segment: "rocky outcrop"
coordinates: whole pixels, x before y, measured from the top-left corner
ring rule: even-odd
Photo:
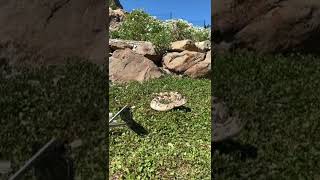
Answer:
[[[159,63],[161,60],[162,56],[156,53],[155,46],[150,42],[142,41],[124,40],[114,39],[110,39],[109,42],[109,46],[112,52],[113,51],[120,49],[124,49],[128,48],[132,50],[136,53],[142,55],[147,58],[155,62],[155,63]]]
[[[183,73],[196,64],[197,64],[205,59],[205,54],[200,52],[188,51],[184,51],[182,52],[177,52],[169,53],[163,57],[163,65],[168,69],[173,72],[179,73]]]
[[[119,49],[125,49],[127,48],[132,49],[134,45],[139,45],[144,42],[136,41],[127,40],[117,39],[109,39],[109,47],[112,52]]]
[[[181,52],[185,50],[192,51],[200,51],[200,49],[196,46],[194,42],[190,40],[182,40],[180,41],[176,41],[171,43],[171,49],[170,47],[169,51],[174,51]]]
[[[195,43],[190,40],[181,41],[171,43],[177,45],[175,49],[171,48],[167,53],[163,55],[157,54],[157,53],[153,44],[149,42],[114,39],[109,39],[109,47],[112,54],[109,58],[109,77],[114,82],[128,82],[133,80],[141,82],[150,79],[159,77],[164,74],[176,75],[174,74],[185,75],[194,78],[207,77],[211,71],[211,48],[208,44],[208,42],[199,42]]]
[[[109,58],[109,78],[112,82],[116,82],[120,83],[132,81],[137,81],[141,82],[147,80],[155,78],[159,78],[162,74],[161,70],[156,66],[153,62],[142,55],[135,53],[130,49],[126,48],[127,49],[120,49],[113,52],[113,56]]]
[[[146,42],[144,43],[143,43],[139,45],[133,47],[133,51],[137,53],[138,54],[140,54],[156,63],[159,63],[161,60],[162,56],[156,52],[155,47],[151,42]]]
[[[318,46],[318,42],[320,39],[320,2],[315,0],[306,1],[292,0],[275,0],[267,1],[261,0],[229,1],[213,1],[212,6],[212,18],[214,23],[213,30],[213,37],[217,51],[227,52],[235,48],[253,50],[260,53],[277,53],[297,51],[308,52],[319,52],[320,46]]]
[[[204,60],[198,62],[189,68],[183,73],[193,78],[206,77],[210,74],[211,70],[211,49],[210,51],[206,53],[206,56]]]
[[[201,52],[206,52],[210,50],[211,48],[211,42],[209,40],[205,40],[207,41],[197,42],[195,44],[199,50],[203,51]]]
[[[183,40],[181,41],[177,41],[172,43],[168,53],[163,57],[163,68],[172,72],[185,75],[194,78],[208,77],[211,71],[211,45],[210,41],[196,42],[189,40]]]
[[[106,49],[105,47],[107,38],[105,28],[107,23],[106,16],[105,2],[96,0],[88,1],[81,0],[79,1],[60,0],[24,1],[11,0],[13,1],[3,1],[0,4],[0,44],[3,51],[10,52],[4,48],[14,46],[13,49],[19,49],[19,53],[30,52],[31,56],[27,56],[16,61],[16,63],[26,63],[32,60],[47,64],[54,64],[65,63],[67,57],[78,57],[84,59],[88,59],[92,62],[100,64],[105,62],[106,54]],[[11,61],[8,56],[3,58]]]

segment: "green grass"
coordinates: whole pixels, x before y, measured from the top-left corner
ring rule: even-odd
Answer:
[[[84,144],[73,152],[76,168],[76,176],[80,176],[83,179],[104,179],[105,175],[106,160],[105,155],[105,138],[106,128],[102,126],[106,120],[106,104],[103,99],[106,95],[106,73],[101,71],[99,67],[88,63],[76,63],[72,62],[65,66],[40,67],[35,69],[25,68],[20,69],[21,74],[7,79],[3,73],[5,71],[10,72],[12,68],[1,66],[0,81],[0,145],[0,159],[11,160],[13,167],[13,172],[17,171],[23,164],[27,160],[32,156],[32,146],[35,142],[39,142],[44,145],[47,142],[54,136],[71,141],[80,138]],[[29,174],[22,179],[31,179]],[[57,78],[61,79],[55,84],[54,82]]]
[[[210,80],[200,79],[196,80],[188,78],[164,77],[164,78],[148,81],[142,84],[138,83],[132,83],[125,85],[116,85],[109,88],[109,104],[110,112],[114,113],[121,107],[125,105],[134,106],[133,113],[135,120],[150,132],[144,137],[139,136],[126,127],[122,127],[111,129],[109,133],[110,147],[109,153],[110,157],[109,162],[110,174],[110,179],[118,177],[129,179],[171,179],[175,177],[183,179],[210,179],[211,173],[211,152],[211,137],[210,104],[211,85]],[[190,112],[176,111],[158,112],[150,108],[149,104],[153,97],[151,93],[157,93],[170,90],[182,93],[188,100],[186,107],[192,108]]]
[[[224,97],[231,108],[242,112],[240,117],[249,121],[240,135],[236,140],[241,143],[256,146],[258,155],[256,158],[241,160],[237,153],[225,154],[214,153],[212,160],[213,165],[212,169],[216,174],[219,179],[319,179],[320,175],[320,142],[319,120],[320,116],[319,106],[320,98],[320,58],[313,56],[292,55],[287,57],[281,56],[267,56],[261,57],[250,54],[239,54],[217,57],[214,62],[213,77],[213,87],[215,96]]]

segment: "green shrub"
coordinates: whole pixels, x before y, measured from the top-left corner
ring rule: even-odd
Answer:
[[[206,29],[198,27],[195,27],[191,24],[184,20],[180,19],[176,20],[170,20],[165,22],[166,24],[170,29],[171,33],[173,37],[173,41],[183,40],[186,39],[190,39],[194,41],[200,41],[209,40],[210,38],[210,29]]]
[[[129,14],[128,14],[118,30],[110,32],[110,38],[116,38],[129,40],[146,41],[152,42],[155,46],[156,50],[160,54],[165,52],[170,46],[171,42],[180,40],[189,39],[196,41],[202,41],[210,39],[210,29],[206,29],[197,27],[194,27],[186,21],[179,19],[177,20],[161,21],[153,17],[146,13],[142,10],[134,10]]]
[[[201,41],[210,40],[211,36],[211,32],[210,29],[198,28],[191,28],[190,31],[192,38],[192,40],[197,41]]]
[[[127,16],[122,24],[117,31],[110,32],[110,38],[117,38],[131,40],[144,41],[148,41],[152,42],[155,46],[158,52],[162,53],[168,49],[172,40],[172,38],[169,29],[160,21],[149,15],[141,10],[134,10]]]
[[[189,30],[190,29],[190,25],[186,22],[184,22],[180,20],[170,20],[166,22],[167,27],[170,28],[171,33],[173,37],[173,41],[181,40],[186,39],[190,39],[192,38]]]

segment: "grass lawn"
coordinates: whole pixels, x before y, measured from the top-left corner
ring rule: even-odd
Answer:
[[[10,160],[15,173],[32,155],[32,146],[36,141],[43,145],[47,142],[54,136],[70,141],[77,139],[82,139],[83,145],[75,150],[72,155],[75,161],[76,171],[76,177],[81,177],[81,179],[104,179],[105,175],[105,168],[107,165],[105,155],[105,138],[106,128],[102,126],[106,120],[106,105],[105,101],[107,86],[106,73],[95,65],[84,63],[76,63],[72,62],[65,66],[54,66],[45,68],[27,69],[24,68],[17,71],[21,73],[11,77],[6,75],[11,74],[12,68],[1,66],[0,77],[0,150],[0,159]],[[21,179],[31,179],[30,173]]]
[[[150,132],[144,137],[137,136],[133,131],[125,127],[118,127],[110,130],[109,135],[109,175],[110,179],[162,179],[170,179],[174,178],[187,179],[210,179],[211,173],[211,120],[210,115],[211,111],[210,106],[211,84],[210,80],[172,77],[166,77],[159,79],[151,80],[144,83],[132,83],[125,85],[117,85],[109,87],[109,111],[115,113],[121,107],[125,105],[136,106],[132,109],[135,120]],[[153,97],[151,93],[157,93],[170,90],[180,92],[186,97],[188,101],[186,105],[192,111],[186,112],[179,110],[175,110],[164,112],[158,112],[150,108],[149,104]]]
[[[250,54],[236,54],[223,57],[217,57],[214,62],[213,71],[213,87],[215,96],[224,97],[227,103],[233,109],[241,111],[240,117],[249,120],[239,137],[234,140],[245,146],[255,147],[257,153],[257,157],[245,158],[241,158],[241,154],[235,146],[228,147],[234,149],[233,153],[214,152],[212,160],[213,165],[212,169],[216,175],[217,179],[320,179],[320,120],[320,58],[312,56],[292,55],[287,57],[279,56],[267,56],[261,57]]]

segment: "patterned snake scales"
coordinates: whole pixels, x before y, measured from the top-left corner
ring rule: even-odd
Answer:
[[[184,105],[187,101],[182,95],[177,92],[163,92],[159,93],[155,93],[156,97],[151,101],[150,106],[153,109],[159,111],[167,111],[176,107],[179,107]],[[167,103],[164,103],[165,102]]]

